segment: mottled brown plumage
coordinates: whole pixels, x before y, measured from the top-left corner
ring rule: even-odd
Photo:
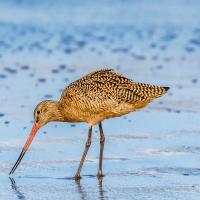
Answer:
[[[94,125],[105,119],[113,117],[118,117],[127,113],[135,111],[145,106],[154,99],[159,97],[169,89],[165,87],[160,87],[142,83],[137,83],[127,78],[120,74],[116,73],[110,69],[102,69],[89,74],[78,80],[70,84],[63,92],[61,98],[59,102],[62,108],[63,113],[66,117],[66,120],[73,121],[81,121],[86,122],[91,125]]]
[[[161,87],[148,84],[134,82],[120,74],[116,73],[110,69],[102,69],[91,73],[74,82],[67,86],[63,92],[59,101],[47,100],[40,103],[35,107],[34,114],[35,124],[29,138],[26,143],[19,158],[10,173],[13,173],[27,150],[34,136],[39,128],[51,121],[74,122],[87,122],[90,126],[85,150],[80,163],[78,170],[76,174],[76,178],[80,178],[80,172],[88,150],[90,146],[91,142],[92,126],[98,124],[99,124],[101,149],[100,153],[99,170],[98,176],[102,178],[102,165],[104,141],[105,140],[101,123],[104,120],[109,118],[116,117],[135,111],[144,107],[155,98],[157,98],[166,93],[169,88],[167,87]]]

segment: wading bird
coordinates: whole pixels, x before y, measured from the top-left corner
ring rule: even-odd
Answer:
[[[105,139],[102,125],[102,121],[109,118],[118,117],[145,107],[149,103],[154,99],[157,98],[166,93],[169,87],[161,87],[148,84],[135,82],[127,78],[120,74],[116,73],[111,69],[102,69],[97,71],[96,71],[89,74],[72,83],[63,90],[61,97],[59,101],[47,100],[43,101],[37,105],[34,111],[34,124],[31,132],[26,142],[18,159],[9,174],[13,174],[29,147],[38,129],[42,127],[49,122],[55,121],[64,122],[85,122],[89,124],[88,136],[84,151],[77,171],[75,177],[76,179],[80,179],[80,174],[86,155],[91,144],[92,134],[92,127],[98,124],[100,132],[100,151],[98,177],[103,177],[102,166],[104,143]]]

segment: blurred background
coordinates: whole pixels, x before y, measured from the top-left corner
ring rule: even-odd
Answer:
[[[200,81],[200,0],[104,0],[100,1],[88,0],[42,0],[0,0],[0,133],[0,199],[66,199],[179,199],[198,199],[200,190],[199,180],[200,172],[200,129],[199,125],[200,95],[199,91]],[[33,110],[38,103],[45,99],[59,99],[62,90],[71,82],[92,71],[101,68],[112,68],[135,81],[171,87],[168,94],[153,102],[145,109],[120,118],[108,120],[103,123],[106,138],[104,168],[105,178],[101,184],[95,176],[98,169],[99,141],[99,133],[97,128],[93,134],[93,142],[83,169],[83,178],[79,184],[72,180],[82,154],[87,136],[87,124],[51,123],[41,129],[11,181],[8,174],[28,136],[33,123]]]

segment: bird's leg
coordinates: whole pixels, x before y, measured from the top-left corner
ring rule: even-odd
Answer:
[[[103,177],[102,166],[103,155],[104,145],[105,139],[102,126],[101,122],[99,123],[100,137],[100,151],[99,164],[98,177],[101,178]]]
[[[76,173],[75,178],[77,180],[81,178],[80,173],[85,159],[88,151],[91,144],[92,132],[92,126],[90,126],[89,129],[88,133],[88,137],[85,147],[85,149],[82,156],[78,169]]]

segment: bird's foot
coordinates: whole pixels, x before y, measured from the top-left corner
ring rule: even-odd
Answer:
[[[99,170],[98,175],[98,179],[101,180],[102,180],[103,176],[104,178],[104,173],[103,175],[102,171]]]
[[[76,174],[75,176],[75,180],[78,181],[80,181],[81,177],[80,174]]]

